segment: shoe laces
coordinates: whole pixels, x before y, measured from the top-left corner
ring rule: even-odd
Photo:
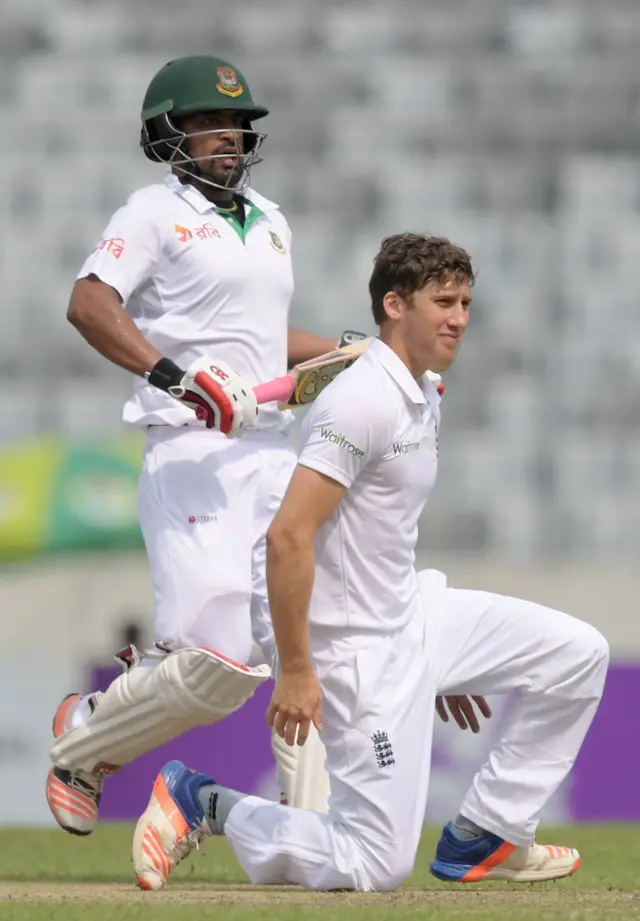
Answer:
[[[205,818],[201,822],[176,842],[168,856],[169,856],[174,866],[191,853],[195,849],[204,854],[204,850],[201,847],[202,839],[210,834]]]
[[[68,786],[75,789],[92,800],[97,806],[103,787],[103,778],[83,771],[70,771],[67,783]]]

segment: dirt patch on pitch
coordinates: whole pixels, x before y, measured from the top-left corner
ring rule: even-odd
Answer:
[[[35,882],[0,882],[0,901],[17,903],[134,904],[204,904],[219,907],[245,906],[249,908],[268,908],[278,904],[333,907],[370,905],[417,909],[421,906],[479,908],[493,906],[498,910],[507,903],[524,908],[557,908],[561,905],[566,907],[568,918],[573,911],[595,909],[598,917],[622,910],[626,917],[640,917],[640,892],[526,887],[522,888],[446,889],[405,889],[388,894],[339,892],[327,893],[313,893],[294,887],[231,885],[176,884],[160,892],[150,893],[141,892],[124,883]]]

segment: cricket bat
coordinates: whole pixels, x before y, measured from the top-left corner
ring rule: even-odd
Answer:
[[[258,403],[277,401],[289,408],[308,404],[314,401],[321,391],[340,373],[350,366],[366,349],[373,337],[367,337],[342,346],[330,352],[294,366],[288,374],[257,386],[253,388]]]

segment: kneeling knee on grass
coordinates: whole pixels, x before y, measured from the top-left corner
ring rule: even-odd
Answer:
[[[401,886],[410,876],[413,871],[416,855],[415,849],[407,847],[406,843],[397,838],[390,838],[383,842],[372,844],[359,843],[359,849],[362,855],[363,865],[369,888],[374,891],[393,891]]]

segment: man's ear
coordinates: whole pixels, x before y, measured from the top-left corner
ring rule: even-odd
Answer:
[[[396,320],[400,318],[402,314],[402,307],[404,306],[404,302],[401,296],[396,291],[389,291],[384,296],[383,301],[383,305],[386,315],[389,319]]]

